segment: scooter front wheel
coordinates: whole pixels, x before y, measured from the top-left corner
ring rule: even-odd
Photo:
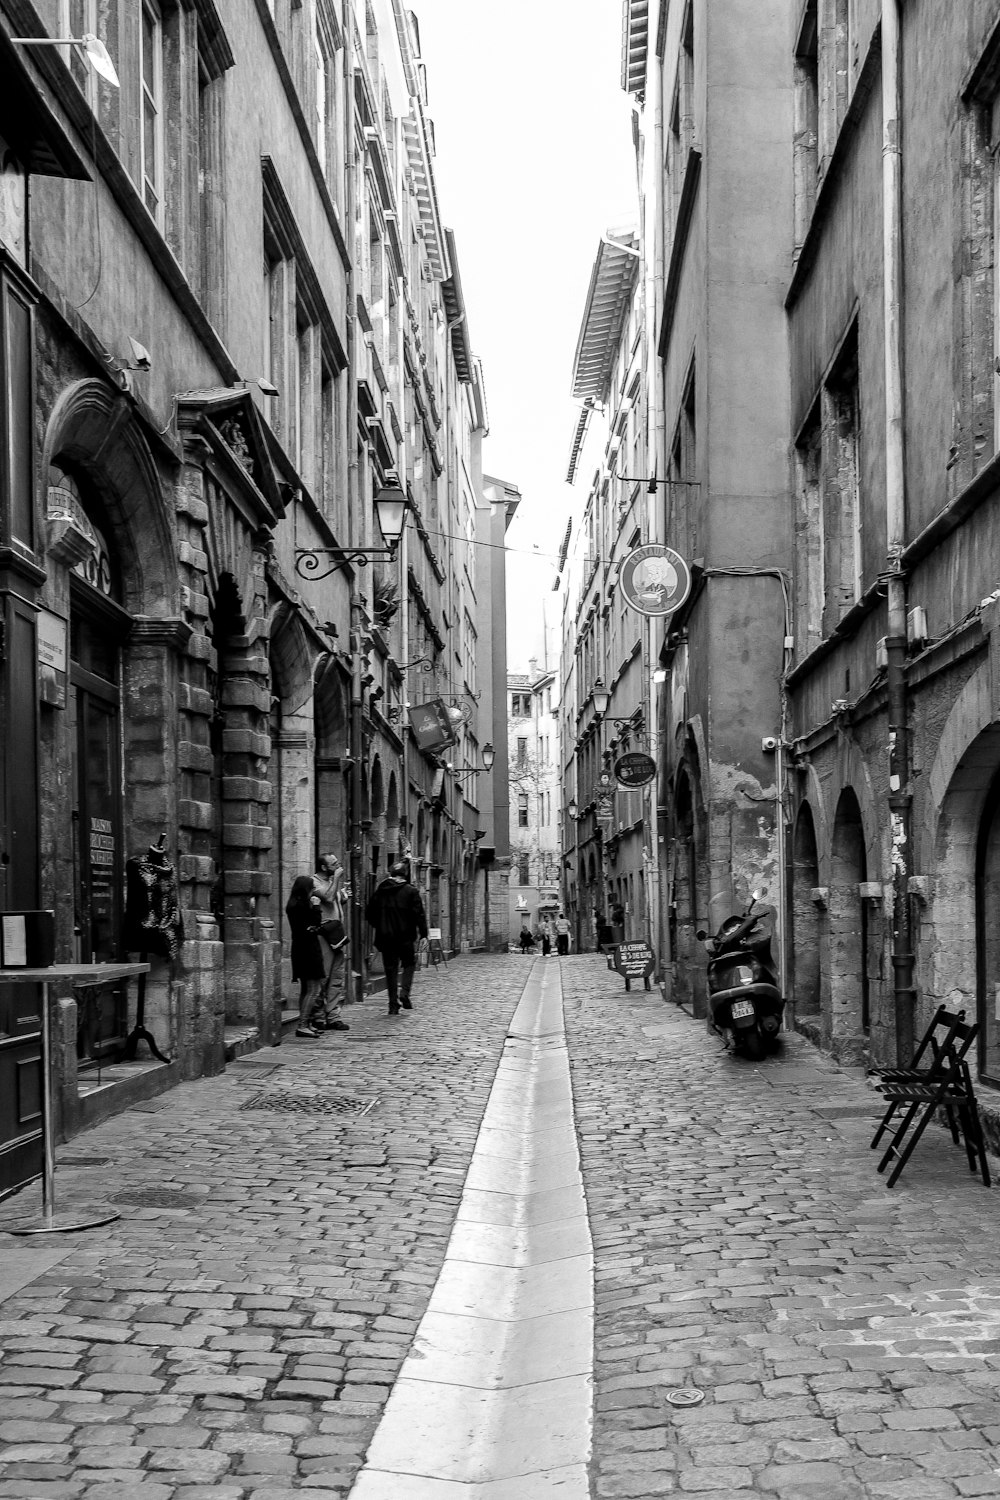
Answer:
[[[752,1027],[738,1030],[735,1034],[735,1046],[750,1060],[758,1061],[764,1059],[767,1049],[766,1041],[761,1032],[759,1025],[755,1023]]]

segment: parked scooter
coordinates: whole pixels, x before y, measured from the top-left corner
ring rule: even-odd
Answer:
[[[708,998],[711,1026],[720,1031],[731,1032],[734,1049],[757,1061],[776,1045],[781,1026],[784,1004],[771,948],[776,916],[775,908],[758,902],[754,891],[743,914],[730,916],[722,923],[714,937],[703,931],[696,933],[708,950]]]

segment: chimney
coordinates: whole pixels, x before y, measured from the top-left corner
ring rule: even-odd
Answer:
[[[538,660],[536,656],[532,656],[528,661],[530,682],[534,682],[539,677]]]

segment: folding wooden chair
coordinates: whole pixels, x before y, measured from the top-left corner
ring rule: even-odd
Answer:
[[[930,1059],[927,1069],[888,1069],[878,1085],[889,1106],[872,1142],[873,1148],[886,1132],[891,1140],[877,1167],[882,1173],[895,1156],[895,1163],[886,1183],[891,1189],[936,1110],[945,1109],[956,1145],[961,1134],[971,1172],[980,1171],[985,1186],[990,1186],[990,1174],[967,1055],[978,1032],[978,1025],[964,1023],[964,1013],[943,1015],[940,1008],[913,1060],[918,1061],[930,1051]],[[905,1110],[901,1121],[890,1129],[890,1121],[899,1109]]]
[[[873,1070],[877,1088],[882,1090],[884,1084],[924,1083],[939,1065],[939,1061],[953,1045],[958,1027],[964,1023],[965,1011],[952,1012],[942,1003],[935,1012],[914,1054],[908,1067],[887,1068]],[[899,1107],[899,1103],[890,1103],[870,1144],[872,1149],[876,1148]],[[949,1108],[948,1117],[954,1143],[959,1144],[955,1118]]]

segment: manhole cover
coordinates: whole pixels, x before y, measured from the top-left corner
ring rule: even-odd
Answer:
[[[255,1095],[238,1106],[241,1111],[254,1110],[290,1113],[342,1116],[361,1116],[367,1114],[379,1101],[377,1097],[365,1098],[328,1094],[310,1094],[273,1090]]]
[[[112,1159],[100,1156],[94,1156],[86,1157],[82,1156],[71,1158],[67,1157],[59,1158],[58,1167],[75,1168],[73,1167],[86,1168],[110,1165]]]
[[[694,1387],[671,1390],[666,1393],[666,1401],[674,1407],[690,1407],[701,1403],[704,1399],[704,1392]]]
[[[195,1196],[184,1191],[159,1188],[149,1189],[126,1189],[112,1196],[111,1201],[136,1207],[180,1209],[185,1210],[196,1209],[201,1201]]]

